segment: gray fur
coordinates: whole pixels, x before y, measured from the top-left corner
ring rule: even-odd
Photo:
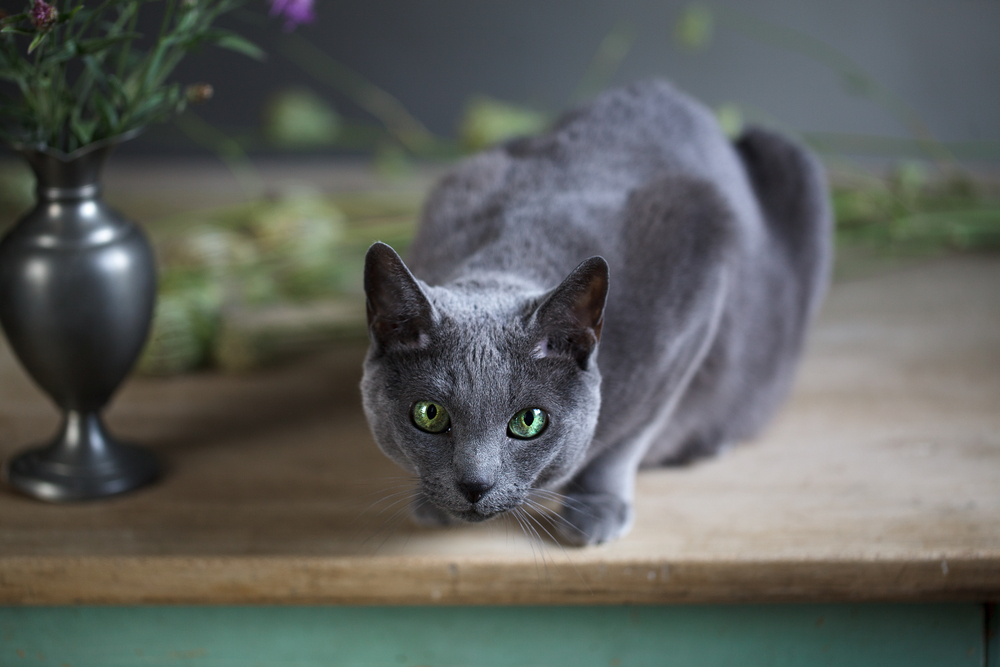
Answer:
[[[641,466],[675,464],[714,454],[724,445],[755,436],[787,394],[806,329],[825,289],[831,252],[829,211],[822,170],[804,150],[776,134],[751,128],[734,145],[723,136],[709,110],[660,80],[611,91],[564,117],[549,135],[520,139],[467,160],[441,182],[430,197],[408,259],[412,275],[389,247],[377,243],[368,253],[365,276],[372,336],[362,387],[366,415],[380,448],[403,467],[420,476],[425,503],[416,514],[423,521],[482,520],[520,504],[532,488],[561,488],[572,498],[563,507],[566,540],[579,545],[616,540],[632,527],[635,471]],[[410,407],[417,400],[436,400],[452,414],[450,432],[425,434],[410,423]],[[508,438],[506,424],[518,410],[541,406],[552,418],[546,431],[533,441]],[[478,502],[470,502],[458,487],[469,482],[489,489]]]

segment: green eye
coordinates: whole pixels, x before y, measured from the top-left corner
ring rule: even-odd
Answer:
[[[508,426],[508,434],[516,438],[523,439],[531,439],[541,434],[547,424],[547,416],[545,412],[538,408],[529,408],[519,412],[510,419]]]
[[[418,401],[413,406],[411,411],[413,422],[419,429],[429,433],[440,433],[446,431],[450,426],[450,416],[443,406],[431,401]]]

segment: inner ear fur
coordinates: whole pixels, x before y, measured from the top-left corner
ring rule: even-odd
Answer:
[[[369,333],[372,341],[384,350],[396,347],[421,347],[433,322],[433,308],[414,277],[396,252],[390,246],[377,241],[369,249],[366,255],[364,274],[364,284]]]
[[[540,339],[536,348],[539,356],[565,355],[571,357],[585,370],[588,366],[589,360],[600,339],[609,281],[609,269],[606,261],[599,255],[584,261],[566,277],[560,285],[551,292],[538,308],[535,314],[535,321],[540,330]]]

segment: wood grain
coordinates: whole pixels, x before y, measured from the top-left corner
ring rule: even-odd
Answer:
[[[148,603],[555,604],[892,600],[983,600],[1000,598],[1000,258],[949,259],[836,286],[819,318],[792,398],[762,438],[694,467],[641,472],[636,527],[630,536],[612,545],[579,550],[526,539],[512,521],[434,531],[412,527],[407,520],[403,493],[410,483],[375,448],[361,414],[357,386],[363,348],[349,345],[304,362],[251,375],[208,375],[130,382],[112,408],[109,420],[116,432],[153,448],[168,467],[163,481],[147,490],[105,501],[63,506],[42,504],[6,491],[0,494],[0,604]],[[55,430],[55,411],[33,387],[4,348],[0,350],[0,454],[7,455]]]

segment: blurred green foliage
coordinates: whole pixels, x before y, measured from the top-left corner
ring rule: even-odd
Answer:
[[[253,332],[240,331],[254,315],[284,308],[285,316],[277,335],[293,340],[317,324],[307,305],[339,300],[361,301],[363,292],[361,281],[364,253],[374,240],[384,240],[403,250],[411,237],[420,200],[407,196],[353,194],[330,198],[299,188],[265,200],[159,221],[150,227],[160,266],[160,294],[150,340],[139,363],[140,373],[166,375],[212,366],[244,368],[268,356],[279,357],[287,346],[269,341],[271,350],[246,362]],[[363,322],[356,317],[351,322],[334,322],[337,333],[350,328],[363,335]],[[296,315],[295,304],[302,305],[304,316]]]
[[[911,135],[911,140],[918,148],[922,156],[935,162],[941,167],[954,168],[957,164],[954,155],[948,147],[934,137],[916,110],[904,99],[880,82],[854,60],[852,56],[813,36],[797,29],[763,20],[759,16],[726,6],[693,4],[681,11],[674,26],[674,43],[682,50],[699,50],[709,47],[715,27],[723,27],[763,44],[774,47],[820,64],[837,75],[845,92],[850,95],[864,97],[890,115]],[[838,142],[843,145],[844,136],[838,137],[827,135],[813,147],[835,153]],[[866,138],[853,135],[853,143],[862,147],[861,153],[867,153]]]
[[[744,122],[742,110],[738,105],[731,103],[726,103],[716,108],[715,111],[716,118],[722,130],[728,138],[735,139],[742,134],[744,127]]]
[[[463,148],[469,151],[478,151],[517,136],[536,134],[544,130],[551,123],[551,118],[546,114],[484,96],[475,96],[466,103],[459,129],[460,142]]]
[[[154,227],[153,238],[160,266],[160,293],[152,334],[139,365],[141,373],[170,374],[204,366],[212,361],[215,340],[227,310],[258,307],[266,305],[319,298],[344,288],[344,264],[338,260],[344,235],[344,217],[335,205],[308,191],[293,191],[271,199],[203,213]]]
[[[698,4],[692,4],[682,10],[674,26],[674,41],[681,47],[690,50],[699,50],[707,47],[711,40],[714,29],[715,18],[712,11],[704,5]]]
[[[838,242],[843,246],[859,246],[884,254],[926,255],[949,251],[1000,251],[1000,197],[995,186],[977,182],[964,173],[956,173],[944,178],[930,178],[921,163],[903,163],[885,179],[869,178],[859,181],[834,184],[832,198],[837,225]]]
[[[156,39],[144,37],[137,29],[140,11],[150,3],[143,0],[108,0],[104,2],[22,3],[20,14],[7,2],[0,14],[0,79],[16,84],[3,92],[0,105],[0,135],[7,143],[22,143],[69,153],[94,142],[119,136],[182,112],[189,102],[201,101],[211,92],[202,84],[184,88],[170,77],[185,55],[208,43],[262,60],[263,51],[236,33],[213,27],[219,18],[239,8],[244,0],[205,0],[167,3]],[[47,18],[39,21],[38,12]]]
[[[421,192],[357,192],[328,196],[304,189],[292,189],[275,196],[242,204],[159,219],[148,225],[160,264],[160,293],[151,338],[138,367],[141,373],[167,375],[203,368],[246,368],[280,358],[288,349],[303,350],[317,347],[345,334],[364,337],[362,273],[365,250],[375,240],[383,240],[404,253],[412,237],[422,201]],[[959,172],[944,178],[915,162],[902,164],[883,177],[856,170],[836,173],[831,190],[836,222],[838,250],[835,276],[842,278],[883,270],[899,259],[910,261],[953,252],[1000,252],[1000,183],[974,180]],[[0,168],[0,220],[9,222],[31,205],[30,180],[25,169]],[[281,310],[280,326],[270,326],[264,350],[247,354],[256,342],[255,316]],[[338,302],[352,305],[327,317],[314,307]],[[304,343],[282,345],[281,338]]]
[[[604,37],[599,44],[593,58],[571,96],[569,102],[574,104],[583,102],[606,89],[628,55],[631,51],[635,41],[635,29],[630,21],[620,21]]]
[[[270,143],[274,146],[288,148],[330,146],[335,144],[342,127],[341,118],[335,109],[314,92],[305,88],[290,88],[278,92],[269,99],[263,114],[263,130]]]
[[[18,162],[9,162],[0,165],[0,216],[13,215],[28,210],[34,203],[34,194],[35,180],[26,164]]]

